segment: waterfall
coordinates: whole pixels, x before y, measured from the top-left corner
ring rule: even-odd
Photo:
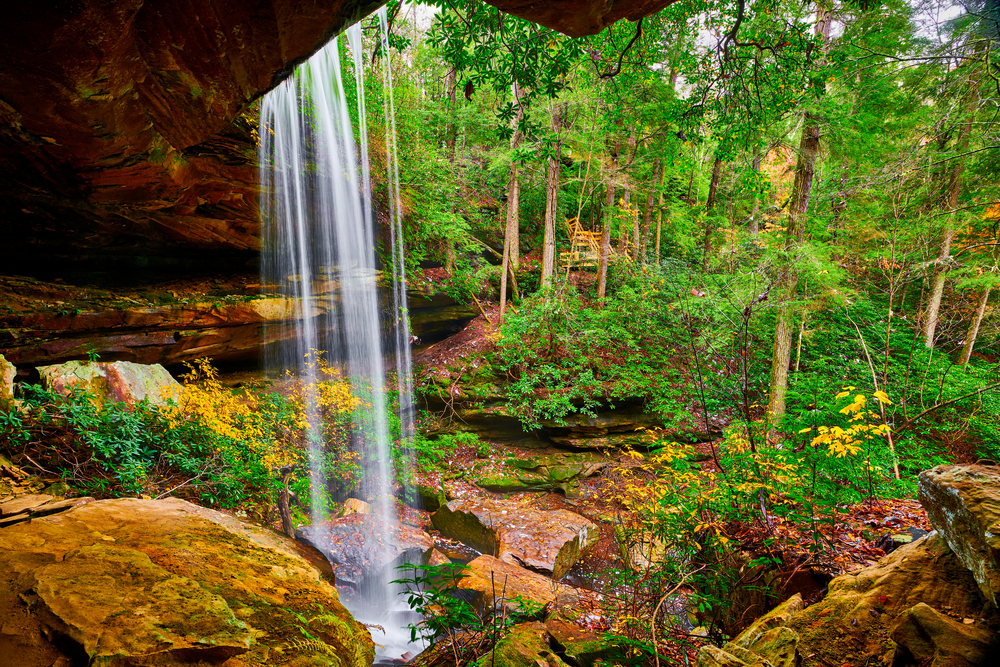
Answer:
[[[364,561],[391,564],[400,557],[391,541],[401,533],[396,511],[389,417],[393,411],[399,417],[401,446],[405,448],[413,432],[412,389],[395,129],[385,12],[380,13],[385,105],[389,258],[378,272],[376,235],[370,173],[361,27],[355,24],[345,32],[354,65],[358,138],[356,142],[343,82],[338,37],[296,69],[293,75],[262,98],[260,123],[261,209],[263,228],[262,284],[293,298],[296,305],[294,342],[275,351],[267,363],[278,375],[290,370],[309,389],[325,378],[316,358],[339,370],[363,405],[351,428],[352,445],[364,470],[358,487],[351,493],[369,502],[373,511],[364,524]],[[303,398],[310,427],[307,434],[312,523],[305,536],[320,547],[340,542],[331,538],[330,506],[327,452],[320,416],[322,412],[318,391],[306,389]],[[344,600],[359,620],[384,627],[387,634],[374,637],[388,656],[414,650],[402,622],[386,615],[404,603],[388,580],[397,576],[391,571],[365,578],[356,600]],[[399,400],[390,401],[389,391],[395,389]],[[387,364],[395,372],[387,376]]]

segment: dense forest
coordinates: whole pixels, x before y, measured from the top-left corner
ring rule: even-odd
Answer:
[[[689,400],[701,416],[724,420],[731,438],[745,438],[753,450],[791,439],[795,449],[839,447],[852,454],[858,437],[883,482],[925,465],[944,452],[968,458],[995,456],[995,330],[990,299],[997,276],[997,94],[990,15],[957,6],[890,4],[874,7],[762,4],[675,4],[637,23],[623,23],[580,41],[480,6],[443,3],[431,21],[414,6],[396,13],[393,29],[403,56],[394,62],[409,271],[443,266],[447,289],[462,298],[500,302],[498,353],[488,361],[515,378],[512,407],[524,421],[562,418],[598,401],[640,398],[672,421],[689,418]],[[858,423],[882,430],[870,436],[842,435]]]
[[[399,566],[395,586],[419,616],[406,630],[429,646],[420,656],[399,652],[379,665],[988,665],[989,648],[950,663],[947,641],[922,654],[904,622],[922,601],[903,591],[945,589],[940,583],[871,584],[865,614],[844,606],[840,578],[896,562],[943,562],[961,550],[950,540],[914,542],[907,557],[893,551],[939,525],[922,472],[946,463],[980,469],[1000,461],[1000,10],[988,1],[680,0],[635,20],[620,20],[591,36],[571,37],[474,0],[388,3],[385,41],[377,17],[362,18],[363,49],[355,54],[346,39],[337,40],[346,104],[359,142],[365,129],[376,220],[376,255],[383,287],[396,261],[393,219],[399,208],[410,311],[383,311],[384,327],[424,317],[452,318],[411,337],[415,417],[413,432],[406,430],[402,367],[389,362],[394,525],[430,544],[416,561]],[[359,435],[379,391],[319,354],[308,357],[300,374],[265,372],[260,361],[280,342],[275,321],[317,318],[256,274],[186,278],[156,285],[85,287],[102,308],[138,318],[184,311],[167,344],[186,344],[182,328],[226,326],[240,316],[253,324],[251,340],[190,344],[209,353],[156,359],[166,391],[147,400],[95,397],[93,378],[112,371],[77,370],[124,357],[82,342],[55,361],[78,364],[72,383],[33,361],[9,366],[17,390],[0,396],[0,491],[154,501],[173,495],[309,541],[328,554],[342,596],[363,595],[374,551],[336,558],[345,541],[372,529],[359,527],[376,501],[362,490],[372,456]],[[246,612],[276,645],[239,664],[371,664],[329,648],[364,644],[381,624],[365,623],[360,644],[322,606]],[[972,582],[953,598],[965,646],[995,646],[996,603],[983,603],[967,562],[926,567],[948,573],[948,587],[960,576]],[[265,132],[259,99],[242,108],[231,124],[225,149],[249,165]],[[19,349],[34,307],[10,299],[0,353]],[[91,313],[51,296],[37,309],[68,330]],[[760,644],[732,644],[749,631],[796,632],[790,655]],[[571,526],[543,564],[521,541],[539,543]],[[34,279],[3,277],[4,295],[44,291]],[[512,593],[492,577],[508,566]],[[308,472],[309,452],[320,451],[320,471]]]

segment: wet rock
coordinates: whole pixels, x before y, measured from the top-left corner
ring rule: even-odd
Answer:
[[[356,514],[367,515],[371,513],[371,505],[364,501],[354,498],[348,498],[345,502],[339,513],[340,517]]]
[[[17,373],[16,367],[5,358],[4,355],[0,354],[0,409],[4,409],[12,402],[14,397],[13,390],[13,384]]]
[[[961,563],[971,571],[986,599],[996,606],[1000,592],[1000,483],[1000,467],[992,465],[943,465],[920,473],[918,487],[919,499],[926,510],[932,524],[944,538]]]
[[[108,665],[129,665],[133,656],[145,659],[186,658],[216,662],[248,652],[253,636],[251,629],[238,618],[223,598],[209,592],[189,577],[175,575],[154,564],[146,553],[112,545],[96,544],[71,551],[61,561],[37,569],[31,575],[33,582],[28,598],[37,600],[37,613],[42,622],[58,634],[68,639],[93,661]]]
[[[544,623],[538,622],[517,624],[497,643],[496,647],[477,661],[477,667],[538,667],[543,664],[549,667],[570,667],[553,648],[548,631]]]
[[[519,606],[512,600],[519,596],[523,599],[541,605],[552,605],[557,607],[574,606],[579,602],[581,594],[573,587],[563,584],[554,583],[550,578],[487,555],[483,555],[471,561],[465,575],[459,584],[460,588],[471,592],[476,603],[482,607],[491,608],[501,604],[511,608]]]
[[[520,0],[488,0],[490,4],[505,12],[521,17],[574,37],[595,34],[610,24],[623,18],[635,21],[672,3],[677,0],[604,0],[600,2],[584,0],[559,0],[543,3],[531,3]]]
[[[598,633],[558,619],[552,619],[547,621],[545,625],[549,635],[549,641],[557,653],[565,659],[569,664],[581,667],[594,667],[600,664],[612,664],[619,651],[605,637]]]
[[[418,508],[432,513],[437,511],[446,500],[444,492],[440,486],[436,487],[423,484],[418,484],[413,488],[414,502],[408,502]]]
[[[890,628],[890,636],[898,646],[894,656],[894,664],[918,664],[930,667],[965,667],[994,665],[997,654],[998,643],[995,631],[948,617],[922,602],[901,613]]]
[[[331,561],[338,585],[342,583],[361,589],[368,585],[380,585],[386,581],[397,578],[396,567],[405,563],[426,563],[435,544],[429,534],[410,526],[402,525],[395,527],[395,538],[391,539],[387,528],[372,514],[354,513],[323,524],[315,524],[302,529],[299,534],[300,538],[320,550]]]
[[[567,510],[546,511],[530,507],[517,501],[488,498],[449,501],[432,516],[432,521],[441,533],[470,545],[487,554],[497,554],[501,560],[551,575],[555,579],[562,578],[575,563],[595,546],[599,535],[598,526],[583,517]]]
[[[409,317],[411,333],[419,338],[424,344],[439,341],[458,332],[478,314],[478,310],[475,305],[459,304],[445,294],[447,301],[441,304],[442,298],[434,299],[438,302],[428,307],[417,306],[425,300],[415,296],[408,292]]]
[[[175,400],[180,394],[181,386],[161,365],[142,365],[129,362],[95,362],[71,361],[63,364],[42,367],[38,369],[44,387],[56,393],[67,395],[74,391],[82,390],[90,394],[99,406],[109,400],[134,405],[144,400],[154,405],[166,405],[169,400]]]
[[[174,499],[155,501],[125,499],[93,502],[0,530],[0,626],[15,628],[18,637],[39,642],[38,662],[26,662],[24,667],[50,667],[64,648],[75,662],[125,666],[155,664],[162,667],[215,663],[240,654],[247,664],[268,664],[278,652],[294,650],[300,660],[319,667],[368,667],[375,653],[368,630],[354,621],[341,604],[336,590],[322,579],[318,571],[299,556],[294,542],[272,531],[242,523],[233,517]],[[303,643],[298,628],[308,616],[308,631],[315,641]]]

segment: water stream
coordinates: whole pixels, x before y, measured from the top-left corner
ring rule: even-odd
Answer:
[[[385,106],[388,222],[388,256],[380,268],[376,252],[377,231],[371,186],[361,25],[351,26],[345,33],[354,64],[357,142],[342,76],[339,37],[295,69],[295,73],[262,99],[260,124],[261,210],[264,233],[262,282],[296,299],[295,342],[278,349],[269,361],[272,372],[289,370],[301,380],[310,428],[308,435],[311,521],[307,536],[316,544],[329,537],[329,455],[320,421],[323,410],[317,384],[327,378],[319,359],[349,380],[353,395],[362,398],[364,407],[352,425],[351,444],[363,468],[361,481],[351,494],[367,501],[373,510],[363,525],[365,558],[388,563],[398,556],[392,541],[399,531],[394,492],[397,485],[392,462],[390,416],[399,417],[399,443],[404,449],[413,431],[412,387],[403,257],[394,110],[384,6],[379,13]],[[409,644],[405,606],[395,587],[387,582],[396,575],[391,571],[366,578],[356,597],[345,600],[358,620],[385,628],[373,636],[383,657],[394,657],[419,649]]]

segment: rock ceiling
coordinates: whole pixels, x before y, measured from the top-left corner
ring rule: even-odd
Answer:
[[[34,265],[86,262],[127,269],[153,265],[182,268],[191,261],[244,262],[256,255],[260,242],[256,195],[255,142],[251,127],[239,114],[336,33],[384,3],[378,0],[123,0],[111,3],[96,0],[17,4],[5,12],[5,38],[0,44],[0,239],[0,258],[10,271],[31,271]],[[635,19],[668,3],[663,0],[529,2],[521,0],[494,0],[498,8],[574,35],[589,34],[620,18]]]

